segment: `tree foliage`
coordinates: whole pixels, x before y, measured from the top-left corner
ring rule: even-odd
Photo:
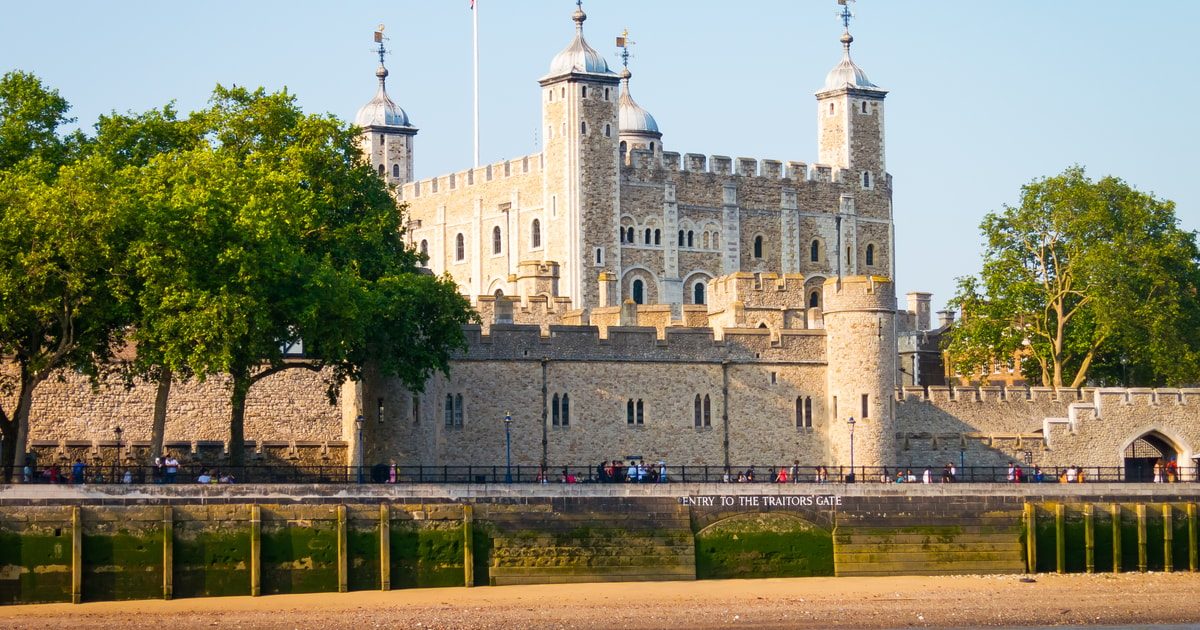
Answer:
[[[1023,187],[1020,205],[986,215],[980,227],[987,241],[981,275],[961,278],[952,305],[962,310],[962,320],[952,333],[946,348],[948,360],[962,372],[986,374],[992,365],[1020,353],[1028,381],[1055,387],[1080,387],[1092,378],[1115,384],[1125,377],[1126,365],[1140,384],[1175,384],[1195,382],[1200,374],[1200,305],[1196,293],[1200,282],[1200,262],[1195,233],[1180,230],[1171,201],[1161,201],[1110,176],[1093,183],[1081,167],[1071,167],[1058,176],[1037,180]]]
[[[94,137],[58,135],[69,105],[30,74],[8,73],[0,83],[0,351],[6,359],[4,393],[16,406],[0,410],[5,475],[24,452],[34,387],[59,369],[74,368],[95,376],[128,335],[138,348],[131,374],[158,381],[161,389],[152,429],[159,443],[171,377],[226,375],[233,409],[229,434],[232,465],[243,463],[245,399],[254,384],[284,369],[310,369],[327,374],[331,401],[346,379],[359,379],[368,364],[419,392],[433,371],[448,369],[450,353],[465,343],[461,327],[474,317],[450,279],[421,273],[419,255],[404,246],[402,213],[384,182],[364,163],[357,145],[357,130],[329,116],[305,115],[290,94],[217,87],[207,108],[181,120],[170,106],[144,113],[101,117]],[[285,349],[303,341],[305,359],[286,356]]]

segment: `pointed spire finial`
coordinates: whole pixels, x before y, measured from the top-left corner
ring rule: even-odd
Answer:
[[[378,44],[378,48],[374,50],[379,56],[381,67],[384,63],[385,55],[389,54],[384,45],[384,41],[389,38],[384,37],[383,32],[385,28],[384,24],[380,23],[378,26],[374,34],[374,41]]]
[[[855,15],[850,10],[850,4],[856,1],[854,0],[838,0],[838,4],[842,6],[842,10],[837,15],[842,19],[844,27],[847,32],[850,21]]]
[[[586,15],[582,9],[582,0],[576,0],[577,8],[572,17],[576,23],[577,33],[581,33],[583,23],[586,19]]]

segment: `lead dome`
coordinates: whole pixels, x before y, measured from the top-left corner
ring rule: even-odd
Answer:
[[[572,16],[576,24],[576,33],[575,37],[569,46],[557,54],[551,62],[549,76],[556,76],[572,73],[612,74],[603,56],[589,45],[584,38],[582,30],[583,23],[586,19],[586,14],[579,7]]]
[[[370,101],[360,108],[355,118],[355,125],[365,128],[370,127],[410,127],[411,123],[405,111],[387,96],[385,84],[389,72],[382,63],[375,73],[379,80],[379,85],[376,95]]]

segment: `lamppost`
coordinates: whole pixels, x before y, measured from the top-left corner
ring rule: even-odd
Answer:
[[[364,484],[363,465],[363,431],[364,419],[363,415],[360,414],[356,417],[355,424],[357,430],[358,460],[358,484]]]
[[[120,461],[121,445],[121,440],[122,430],[120,426],[115,426],[114,431],[116,442],[116,450],[114,458],[112,481],[115,483],[119,481],[118,478]]]
[[[856,422],[854,417],[850,417],[847,421],[850,433],[849,435],[850,439],[849,446],[850,444],[850,465],[851,471],[846,482],[853,483],[855,480],[855,475],[854,470],[855,466],[854,461],[854,430]]]
[[[506,471],[505,484],[512,484],[511,457],[511,431],[512,417],[510,413],[507,412],[504,420],[506,436]]]
[[[1128,387],[1127,367],[1129,360],[1128,356],[1123,355],[1119,358],[1123,369],[1123,387]]]

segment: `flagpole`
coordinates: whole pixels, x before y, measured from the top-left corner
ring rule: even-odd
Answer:
[[[474,167],[478,168],[480,163],[479,116],[479,55],[478,32],[478,9],[476,0],[472,0],[473,32],[474,58]]]

